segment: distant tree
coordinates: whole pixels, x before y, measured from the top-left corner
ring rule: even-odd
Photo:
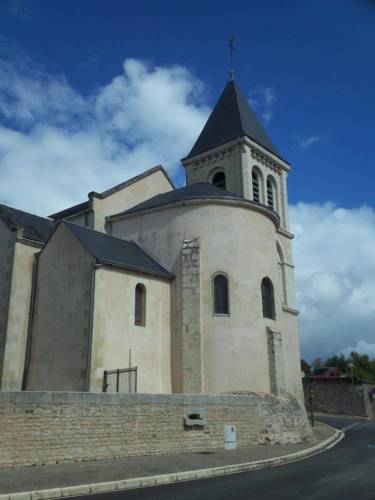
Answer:
[[[364,354],[360,354],[354,351],[352,351],[348,359],[348,363],[352,363],[353,367],[353,372],[354,376],[364,381],[371,382],[375,382],[375,359],[371,360],[368,355]]]
[[[342,373],[345,374],[349,374],[350,372],[349,366],[349,361],[342,353],[340,356],[336,355],[332,356],[325,361],[324,365],[326,366],[339,368]]]
[[[307,377],[311,375],[311,366],[306,360],[302,359],[301,360],[301,369],[302,371],[305,375]]]
[[[322,358],[315,358],[312,363],[312,369],[320,368],[324,366],[324,364]]]

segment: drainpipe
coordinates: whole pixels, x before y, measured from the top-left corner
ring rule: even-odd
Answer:
[[[92,347],[93,327],[94,311],[95,289],[95,285],[96,269],[101,265],[96,264],[92,266],[91,277],[91,283],[89,311],[89,324],[88,341],[87,350],[88,348],[87,357],[87,365],[86,376],[85,391],[88,392],[90,391],[91,364],[92,360]]]
[[[32,335],[32,325],[34,316],[35,308],[36,285],[37,279],[38,267],[39,261],[39,257],[40,253],[36,253],[34,257],[32,276],[32,282],[30,302],[29,313],[27,336],[25,355],[24,368],[21,391],[25,391],[27,386],[29,372],[31,351]]]

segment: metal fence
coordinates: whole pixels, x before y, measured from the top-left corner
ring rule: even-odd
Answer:
[[[103,392],[122,393],[137,393],[137,367],[132,368],[121,369],[106,371],[104,371]]]

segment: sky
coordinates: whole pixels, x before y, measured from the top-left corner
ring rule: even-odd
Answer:
[[[184,176],[180,161],[190,150],[228,78],[229,54],[227,43],[232,34],[235,38],[234,67],[236,81],[260,118],[281,153],[293,166],[288,181],[291,226],[295,234],[294,249],[302,356],[310,360],[353,349],[375,356],[375,172],[373,160],[375,101],[375,0],[233,0],[229,2],[214,1],[84,0],[0,0],[0,202],[44,216],[86,199],[89,191],[101,191],[158,164],[164,164],[178,187],[184,184]]]

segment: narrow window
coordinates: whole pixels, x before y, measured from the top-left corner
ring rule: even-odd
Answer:
[[[273,284],[269,278],[263,278],[261,285],[262,302],[263,310],[263,317],[273,319],[275,319],[275,312],[274,293]]]
[[[260,187],[259,176],[257,172],[253,169],[252,173],[252,177],[253,197],[253,201],[260,203]]]
[[[275,208],[274,203],[274,188],[272,180],[268,177],[267,180],[267,203],[269,207],[273,209]]]
[[[213,176],[212,183],[212,184],[222,189],[226,189],[226,178],[224,172],[218,172]]]
[[[214,277],[214,314],[223,315],[229,315],[229,307],[228,284],[228,280],[226,276],[222,274],[219,274]]]
[[[135,288],[135,325],[140,326],[145,326],[146,322],[146,287],[142,284],[138,283]]]

